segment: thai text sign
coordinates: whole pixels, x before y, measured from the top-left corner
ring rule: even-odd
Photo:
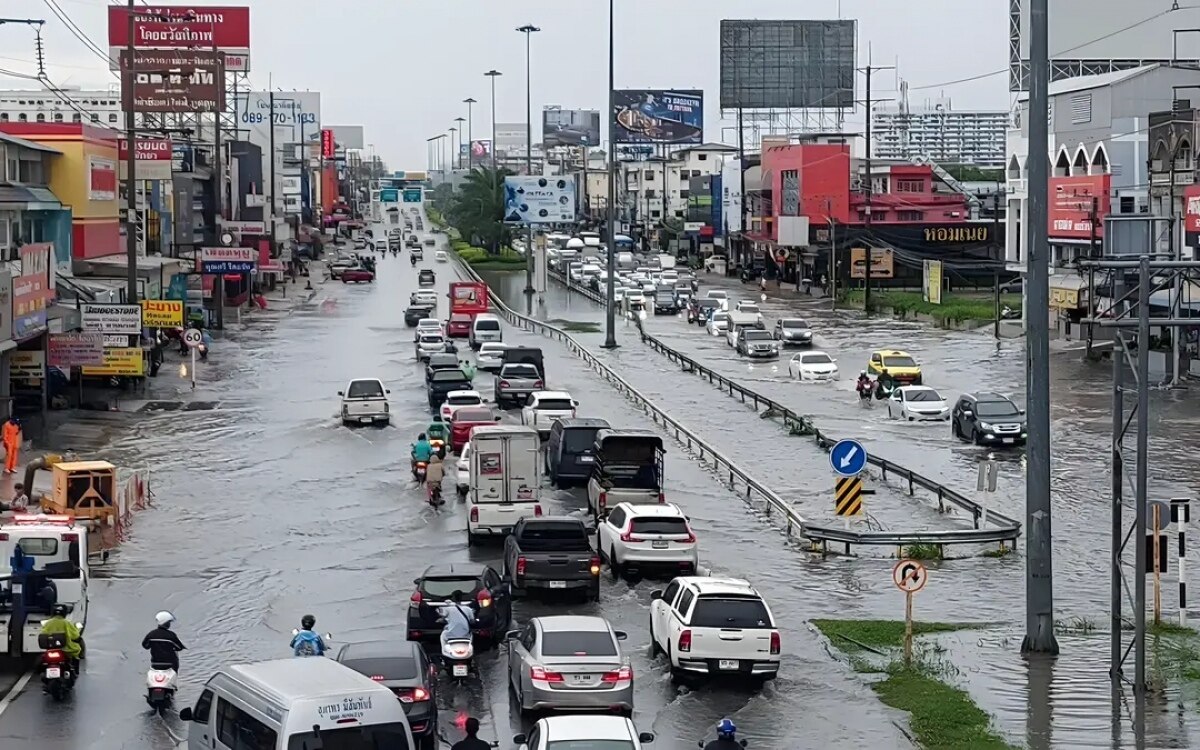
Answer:
[[[173,146],[169,138],[137,138],[135,149],[135,175],[138,180],[172,180]],[[127,168],[128,149],[126,138],[119,138],[118,143],[120,179],[128,179]]]
[[[183,326],[184,314],[184,303],[180,300],[143,300],[141,304],[142,308],[142,326],[150,328],[158,328],[179,327]]]
[[[892,248],[871,248],[870,252],[871,258],[871,277],[875,279],[892,279],[894,275],[894,262]],[[854,279],[866,279],[866,262],[867,250],[861,247],[851,248],[851,270],[850,277]]]
[[[1104,232],[1104,220],[1110,211],[1111,203],[1110,191],[1111,175],[1079,175],[1081,176],[1050,177],[1049,191],[1048,232],[1050,237],[1089,240],[1093,238],[1102,240]]]
[[[21,381],[42,381],[46,361],[43,351],[15,351],[10,354],[10,379]]]
[[[19,340],[28,338],[40,332],[47,324],[46,308],[54,294],[50,285],[50,259],[53,246],[49,243],[32,243],[20,247],[21,274],[13,281],[13,299],[14,339]]]
[[[143,112],[164,113],[211,113],[225,110],[224,66],[224,53],[192,50],[135,50],[131,65],[127,52],[120,55],[122,89],[131,88],[136,109]]]
[[[139,6],[134,9],[133,45],[138,48],[195,48],[216,49],[238,58],[248,59],[250,44],[250,9],[246,7],[185,6]],[[120,51],[129,46],[129,9],[123,4],[108,7],[108,36],[109,58],[116,60]],[[248,62],[244,62],[238,69],[243,71],[247,69]]]
[[[65,333],[63,334],[50,334],[49,343],[49,364],[55,367],[64,368],[88,366],[96,367],[104,365],[104,335],[96,333]]]
[[[86,303],[80,306],[83,331],[113,335],[140,335],[142,326],[141,306],[135,304]]]
[[[201,272],[207,274],[246,273],[252,272],[255,268],[257,251],[253,248],[237,247],[203,247],[201,251]]]
[[[103,350],[103,363],[97,366],[86,366],[82,368],[82,374],[86,376],[142,376],[144,372],[144,363],[143,350],[139,347],[126,347],[122,348],[110,347]]]

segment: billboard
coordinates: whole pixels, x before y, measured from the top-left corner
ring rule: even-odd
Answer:
[[[872,248],[870,252],[871,258],[871,279],[893,279],[895,269],[892,248]],[[853,247],[851,251],[851,266],[850,279],[866,279],[866,263],[867,249],[860,247]]]
[[[104,362],[104,335],[96,333],[64,333],[60,334],[50,334],[49,343],[49,366],[67,368],[78,366],[102,366]]]
[[[113,335],[140,335],[142,328],[142,307],[138,304],[83,303],[80,308],[83,332]]]
[[[139,50],[134,52],[132,62],[124,51],[120,55],[122,89],[132,86],[135,108],[143,112],[162,113],[211,113],[225,110],[224,64],[223,53],[187,50],[174,51]]]
[[[104,347],[102,364],[97,366],[84,366],[81,373],[86,376],[135,376],[139,377],[144,375],[144,358],[143,349],[136,347]]]
[[[19,341],[37,334],[47,325],[47,306],[54,296],[50,274],[53,249],[51,243],[31,243],[21,247],[19,253],[22,273],[13,280],[12,306],[13,310],[13,337]]]
[[[703,92],[699,90],[659,90],[638,89],[634,90],[618,90],[613,92],[614,109],[613,142],[618,143],[647,143],[698,144],[703,141]]]
[[[117,166],[112,160],[96,156],[88,156],[88,201],[112,201],[117,199]]]
[[[135,148],[135,175],[138,180],[171,180],[174,160],[172,141],[168,138],[148,138],[137,138]],[[128,179],[127,172],[128,141],[123,137],[118,139],[118,157],[120,177],[123,180]]]
[[[573,179],[539,176],[507,176],[505,180],[505,223],[570,223],[576,221],[575,183]]]
[[[496,148],[499,152],[506,152],[512,150],[524,150],[529,133],[529,129],[525,123],[507,123],[499,122],[494,125]]]
[[[227,53],[227,70],[241,72],[249,71],[250,27],[250,7],[188,6],[173,6],[137,7],[134,16],[134,47],[144,49],[184,49],[195,48],[214,49]],[[109,58],[115,63],[121,50],[127,49],[129,41],[128,9],[124,4],[108,6],[108,36]]]
[[[1110,189],[1111,175],[1082,175],[1049,178],[1049,190],[1048,233],[1051,238],[1091,240],[1093,233],[1093,201],[1095,204],[1095,235],[1097,239],[1103,238],[1104,220],[1110,210]]]
[[[1094,75],[1156,63],[1171,63],[1174,31],[1200,28],[1200,7],[1193,3],[1176,3],[1166,0],[1138,3],[1121,2],[1117,0],[1049,0],[1048,23],[1052,81],[1085,75]],[[1009,43],[1010,91],[1028,90],[1030,0],[1009,0],[1011,22]],[[1200,55],[1200,42],[1195,35],[1179,35],[1177,63],[1194,63]]]
[[[817,108],[830,109],[853,109],[855,104],[856,48],[856,20],[722,20],[720,35],[720,102],[723,109]]]
[[[247,273],[252,272],[255,268],[258,253],[254,248],[244,247],[202,247],[200,256],[201,272],[207,274]]]
[[[331,159],[335,157],[337,145],[335,139],[333,129],[321,129],[321,150],[322,158],[327,159]]]
[[[492,152],[492,142],[489,140],[472,140],[470,146],[471,150],[470,155],[472,159],[489,158]]]
[[[545,148],[562,147],[597,146],[600,142],[600,112],[595,110],[578,110],[549,106],[543,108],[542,122],[543,144]]]
[[[336,142],[346,149],[362,150],[365,146],[365,140],[364,127],[360,125],[332,125],[328,127],[333,131]]]

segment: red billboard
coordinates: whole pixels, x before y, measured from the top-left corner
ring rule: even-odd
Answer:
[[[247,70],[250,45],[250,7],[171,6],[137,7],[134,12],[133,45],[140,49],[200,49],[224,51],[227,55],[227,70],[242,72]],[[119,51],[128,47],[129,42],[128,7],[122,6],[108,6],[108,36],[109,56],[115,63]]]
[[[333,129],[321,129],[321,140],[322,158],[331,159],[335,157],[336,147]]]
[[[1111,175],[1083,175],[1078,176],[1050,177],[1049,184],[1048,234],[1051,238],[1089,240],[1093,238],[1093,222],[1095,239],[1103,238],[1104,221],[1110,211],[1111,203],[1110,191]]]
[[[172,143],[169,138],[147,138],[137,138],[135,152],[135,177],[140,180],[172,180],[172,166],[173,162]],[[126,138],[118,138],[118,145],[120,177],[126,179],[128,151]]]

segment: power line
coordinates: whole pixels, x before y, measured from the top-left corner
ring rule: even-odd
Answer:
[[[79,28],[65,11],[57,4],[56,0],[42,0],[46,5],[64,24],[71,33],[91,52],[110,65],[114,63],[111,57],[101,48],[97,45]]]

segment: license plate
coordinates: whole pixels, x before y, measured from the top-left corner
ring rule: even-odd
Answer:
[[[592,683],[592,679],[590,675],[582,674],[578,674],[574,675],[571,675],[571,681],[573,685],[582,686],[589,685]]]
[[[663,540],[661,541],[653,541],[652,546],[655,549],[667,549],[669,545],[668,541]]]
[[[578,457],[579,463],[593,463],[595,460],[593,456],[588,456],[584,455]]]
[[[566,581],[550,581],[549,587],[552,589],[566,589]]]
[[[373,421],[374,420],[370,417],[360,417],[359,419],[360,423],[369,423]]]
[[[56,667],[46,668],[45,676],[48,678],[55,679],[61,677],[61,669]]]
[[[463,664],[455,664],[452,668],[452,675],[455,677],[465,677],[468,673],[468,669],[467,665]]]
[[[718,664],[718,668],[722,670],[737,670],[739,667],[739,660],[719,660]]]
[[[1003,443],[1008,444],[1012,444],[1014,443],[1014,439],[1012,438],[1003,438]]]

